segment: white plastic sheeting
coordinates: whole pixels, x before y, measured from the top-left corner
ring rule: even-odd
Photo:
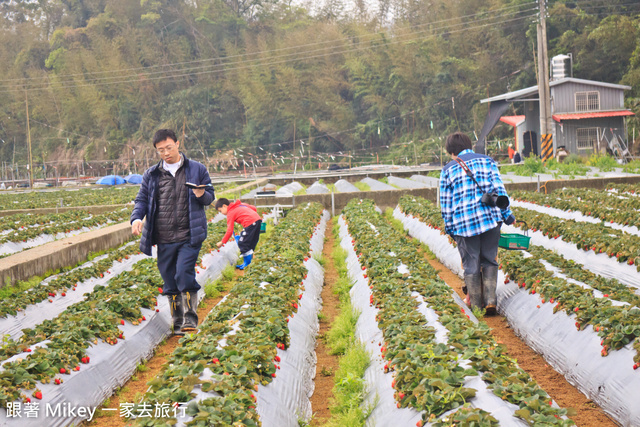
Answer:
[[[443,235],[440,230],[433,228],[416,218],[405,214],[401,211],[399,207],[396,207],[393,213],[394,217],[402,222],[404,228],[408,231],[409,235],[419,240],[423,243],[429,246],[432,251],[438,258],[440,262],[461,278],[464,278],[464,273],[459,252],[449,241],[447,235]]]
[[[370,187],[371,191],[376,191],[395,190],[396,188],[390,185],[384,183],[380,181],[367,177],[363,179],[360,181],[366,184]]]
[[[402,178],[393,176],[389,176],[388,179],[389,184],[405,189],[425,188],[426,186],[424,183],[412,180]]]
[[[322,255],[327,222],[331,216],[325,209],[321,220],[310,241],[311,257],[304,263],[308,270],[307,278],[303,280],[304,290],[298,304],[298,310],[294,317],[289,321],[290,341],[289,347],[285,350],[278,349],[277,353],[281,360],[277,377],[267,386],[260,385],[256,394],[257,400],[256,409],[264,426],[299,426],[299,419],[309,423],[312,416],[312,409],[310,400],[315,388],[316,365],[317,359],[315,351],[316,339],[319,329],[318,314],[322,307],[321,293],[324,281],[324,270],[314,258]]]
[[[427,184],[427,187],[439,187],[439,178],[432,177],[428,176],[418,175],[412,175],[410,179],[414,181],[423,182],[421,183]]]
[[[318,181],[317,181],[307,188],[306,193],[309,194],[325,194],[330,192],[326,185],[323,184]]]
[[[116,346],[101,342],[88,348],[87,353],[91,360],[90,364],[82,365],[80,371],[61,376],[64,381],[61,385],[49,384],[38,384],[38,388],[43,392],[43,399],[39,403],[41,410],[37,418],[7,418],[5,409],[0,407],[0,418],[5,426],[34,427],[56,427],[79,423],[87,418],[76,413],[72,416],[67,414],[58,417],[46,416],[45,409],[47,405],[54,407],[58,404],[74,408],[85,407],[94,408],[98,406],[133,375],[139,362],[148,359],[153,353],[154,348],[170,333],[172,324],[167,297],[159,296],[157,311],[142,308],[142,314],[147,318],[139,325],[135,326],[127,322],[120,328],[125,338],[118,341]],[[198,268],[196,279],[202,286],[209,280],[215,280],[227,265],[237,261],[237,246],[234,241],[228,243],[217,252],[203,256],[202,262],[207,268],[203,270]],[[22,353],[16,357],[26,358],[30,353]],[[204,297],[204,288],[199,293],[199,298]]]
[[[578,211],[574,211],[570,212],[560,209],[542,206],[534,203],[511,200],[511,206],[520,207],[556,217],[566,219],[574,220],[580,222],[587,222],[595,224],[602,223],[599,219],[589,216],[587,216]],[[640,231],[637,226],[627,226],[615,223],[603,222],[603,225],[635,235],[640,236]]]
[[[621,424],[627,426],[640,425],[640,406],[636,404],[640,396],[640,377],[633,369],[633,356],[635,352],[630,344],[622,349],[610,352],[606,358],[601,356],[600,338],[590,325],[580,332],[575,328],[575,316],[569,316],[563,311],[553,313],[553,304],[547,302],[543,304],[539,295],[523,291],[513,282],[504,285],[504,273],[499,269],[497,292],[499,312],[506,317],[513,330],[528,345],[543,356],[550,365]],[[602,254],[580,251],[572,244],[553,239],[548,239],[539,232],[534,232],[531,243],[554,249],[565,257],[580,262],[593,272],[594,264],[601,266],[611,261],[618,266],[610,265],[613,271],[619,271],[623,266]],[[426,242],[439,260],[444,263],[444,256],[453,256],[453,252],[443,250],[442,245],[434,244],[430,240]],[[521,231],[511,226],[503,226],[503,231],[508,233]],[[640,275],[634,271],[636,282],[640,280]],[[461,269],[458,255],[457,261],[453,263]]]
[[[276,191],[276,195],[279,196],[291,196],[299,192],[305,188],[298,182],[295,181],[293,182],[283,186]]]
[[[360,190],[354,185],[344,179],[341,179],[337,181],[334,185],[337,191],[342,193],[351,192],[359,192]]]
[[[339,219],[341,245],[347,252],[346,263],[350,279],[354,284],[350,291],[352,306],[360,312],[356,327],[356,338],[363,343],[371,358],[371,363],[365,372],[364,376],[367,389],[364,403],[373,407],[373,411],[367,420],[366,426],[388,426],[392,425],[407,426],[414,426],[421,418],[421,414],[413,408],[397,408],[397,403],[394,397],[394,389],[391,385],[393,380],[393,375],[384,373],[385,360],[381,357],[379,343],[383,341],[383,335],[375,319],[378,309],[371,306],[369,302],[371,294],[367,278],[365,278],[356,254],[351,243],[351,239],[342,215]]]
[[[16,253],[31,248],[43,245],[43,244],[81,234],[93,230],[102,228],[110,224],[105,223],[105,224],[94,227],[84,227],[78,230],[74,230],[67,233],[60,232],[54,235],[49,234],[45,234],[29,239],[25,242],[20,241],[18,242],[7,242],[0,245],[0,255],[4,255]]]

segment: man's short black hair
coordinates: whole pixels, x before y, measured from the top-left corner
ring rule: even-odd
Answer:
[[[469,137],[465,134],[461,132],[457,132],[448,136],[446,142],[445,146],[445,150],[450,154],[459,155],[459,153],[467,149],[473,149],[472,143]]]
[[[159,129],[155,134],[153,140],[153,144],[155,148],[157,144],[158,143],[164,141],[167,139],[170,139],[177,143],[177,138],[175,133],[173,130],[169,129]]]
[[[215,204],[215,209],[217,210],[221,208],[226,205],[230,205],[230,203],[228,199],[224,198],[221,198],[217,200]]]

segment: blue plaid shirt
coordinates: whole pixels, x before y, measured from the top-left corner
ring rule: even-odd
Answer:
[[[447,234],[467,237],[476,236],[494,228],[502,221],[511,215],[510,209],[501,210],[497,207],[490,207],[480,202],[483,193],[457,162],[453,160],[442,169],[440,180],[440,197],[441,213],[445,223],[445,230]],[[466,163],[480,186],[486,192],[495,192],[499,195],[507,195],[496,164],[494,160],[487,156],[475,153],[468,149],[461,152],[458,157]]]

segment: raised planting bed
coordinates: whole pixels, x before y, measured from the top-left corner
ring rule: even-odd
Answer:
[[[10,216],[4,218],[17,219],[6,224],[0,235],[0,256],[5,256],[52,241],[69,237],[125,221],[129,218],[131,212],[127,209],[102,214],[93,215],[88,212],[82,211],[54,214],[26,216],[29,220],[23,223],[22,219],[25,215]]]
[[[22,193],[12,193],[0,194],[0,210],[30,209],[43,208],[54,208],[58,206],[87,206],[110,205],[121,205],[133,202],[139,190],[139,186],[134,186],[130,187],[108,188],[98,188],[75,190],[63,190],[29,191]]]
[[[566,411],[557,407],[542,389],[504,353],[504,348],[495,342],[486,324],[475,320],[449,286],[441,280],[419,252],[419,245],[396,230],[376,212],[372,202],[353,200],[344,211],[342,246],[353,253],[348,260],[350,272],[356,284],[351,291],[352,302],[358,301],[362,311],[357,327],[361,338],[376,355],[366,379],[373,390],[367,401],[372,402],[376,393],[380,401],[371,414],[370,425],[407,425],[411,423],[437,425],[467,424],[473,421],[480,425],[572,425],[571,421],[564,418]],[[362,299],[367,300],[371,308],[362,307]],[[394,410],[393,405],[405,411]]]
[[[317,313],[320,306],[319,296],[323,280],[323,269],[311,256],[321,252],[328,213],[318,204],[306,204],[293,210],[273,228],[269,239],[261,243],[253,262],[223,300],[209,314],[199,328],[199,332],[181,339],[181,344],[170,357],[164,372],[149,383],[150,388],[136,409],[149,405],[165,405],[179,408],[163,417],[137,417],[136,424],[146,426],[170,423],[201,425],[298,425],[299,421],[307,422],[311,415],[309,397],[313,390],[315,335],[318,329]]]
[[[139,261],[117,275],[99,272],[102,280],[91,278],[81,283],[73,282],[60,283],[55,299],[61,301],[71,296],[73,289],[63,296],[61,291],[66,286],[76,286],[78,294],[82,286],[90,287],[79,301],[69,305],[55,317],[43,321],[32,328],[23,330],[19,338],[6,341],[0,352],[2,384],[0,390],[0,416],[8,426],[64,426],[77,423],[91,417],[90,409],[63,412],[61,408],[95,408],[131,377],[140,361],[149,357],[155,347],[171,332],[171,319],[167,298],[159,295],[163,283],[152,257]],[[197,280],[202,285],[220,275],[223,268],[237,259],[237,248],[234,241],[219,251],[204,252],[198,262]],[[7,403],[24,405],[37,403],[40,409],[33,417],[7,417]],[[209,236],[203,247],[214,246],[224,233],[227,224],[221,222],[209,224]],[[46,408],[56,412],[47,414]],[[57,304],[51,303],[52,311]]]
[[[500,251],[499,258],[501,262],[497,291],[499,312],[506,317],[511,327],[528,345],[541,354],[550,365],[622,425],[640,425],[640,411],[635,403],[640,392],[639,347],[637,338],[640,333],[640,310],[637,306],[637,289],[634,285],[640,278],[637,272],[628,272],[618,281],[609,276],[592,273],[594,263],[609,267],[610,271],[620,270],[622,266],[604,254],[589,253],[556,239],[555,235],[545,236],[538,232],[533,234],[533,244],[528,252]],[[403,213],[403,199],[394,215],[403,222],[410,232],[417,230],[414,223],[418,221],[430,222],[430,217],[412,218]],[[441,245],[433,245],[431,236],[415,234],[428,246],[440,260],[444,257],[455,258],[452,251],[444,252]],[[461,271],[459,254],[452,263]],[[430,204],[427,200],[411,199],[412,203]],[[503,227],[506,232],[517,229],[513,227]],[[436,217],[431,225],[438,224],[441,219]],[[545,248],[535,245],[545,243]],[[596,271],[606,270],[600,266]]]
[[[514,191],[509,194],[515,200],[524,201],[569,212],[578,212],[599,222],[614,223],[621,225],[636,225],[640,207],[640,199],[631,195],[618,194],[613,192],[584,189],[569,188],[555,191],[549,194],[520,191]]]

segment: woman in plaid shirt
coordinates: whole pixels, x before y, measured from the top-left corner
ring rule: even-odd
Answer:
[[[471,141],[467,135],[457,132],[447,138],[445,148],[453,160],[442,169],[440,181],[440,197],[441,213],[445,223],[445,231],[454,238],[461,256],[464,270],[464,278],[471,306],[486,309],[486,315],[494,315],[496,311],[496,292],[498,265],[496,261],[501,223],[511,224],[516,220],[507,205],[501,208],[480,202],[484,193],[495,193],[500,196],[507,196],[495,161],[491,157],[473,152]]]

